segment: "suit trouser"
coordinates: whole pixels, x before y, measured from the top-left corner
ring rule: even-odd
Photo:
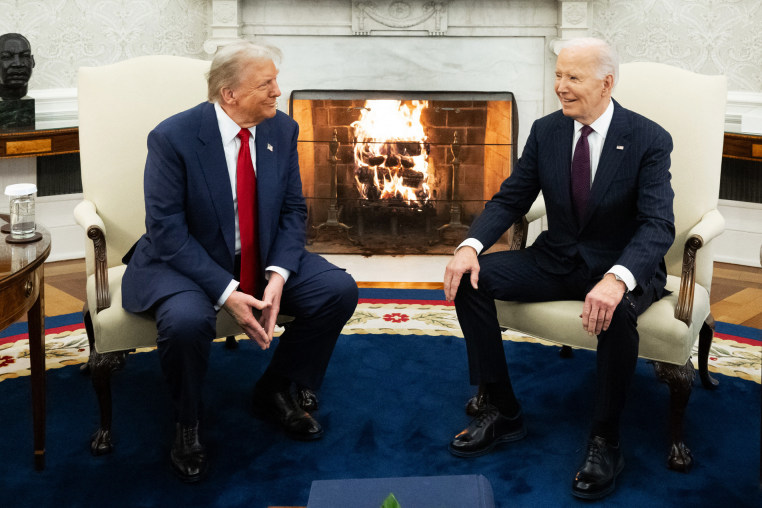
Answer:
[[[560,275],[548,272],[537,263],[531,247],[520,251],[497,252],[479,257],[480,268],[478,290],[474,290],[470,283],[470,274],[464,274],[455,299],[456,310],[466,343],[471,384],[504,383],[511,384],[494,300],[532,302],[562,300],[584,300],[585,296],[601,278],[591,277],[585,264],[578,265],[569,273]],[[597,382],[593,425],[617,431],[628,388],[634,373],[638,354],[637,318],[654,300],[652,288],[638,288],[632,292],[628,292],[617,307],[608,330],[598,335],[597,356]]]
[[[352,277],[343,270],[336,268],[322,272],[294,286],[286,285],[281,300],[281,314],[294,317],[278,340],[268,371],[313,389],[320,388],[337,339],[344,325],[354,311],[358,300],[358,288]],[[189,426],[200,417],[203,382],[208,366],[210,352],[216,329],[216,313],[213,304],[201,289],[174,294],[158,302],[154,308],[158,330],[157,344],[162,369],[170,387],[176,421]]]

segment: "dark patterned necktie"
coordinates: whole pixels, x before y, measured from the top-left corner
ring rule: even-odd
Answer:
[[[236,173],[237,187],[236,191],[238,207],[239,229],[241,245],[240,290],[251,295],[255,295],[259,270],[259,252],[257,228],[257,183],[250,151],[249,141],[250,131],[243,128],[238,134],[241,144],[238,156]]]
[[[590,151],[587,137],[593,130],[590,126],[584,125],[581,130],[581,134],[575,148],[572,161],[571,178],[571,193],[572,201],[576,214],[578,220],[581,221],[585,212],[590,192],[591,182],[591,172]]]

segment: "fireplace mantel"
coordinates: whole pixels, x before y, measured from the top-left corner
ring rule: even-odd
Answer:
[[[521,1],[494,1],[473,2],[462,0],[381,0],[365,1],[337,0],[316,2],[309,0],[212,0],[212,18],[205,50],[212,55],[220,45],[242,37],[276,35],[324,36],[329,35],[380,36],[493,37],[514,37],[533,36],[548,37],[553,42],[586,35],[590,24],[590,1],[553,0]]]
[[[367,0],[212,0],[212,18],[204,48],[211,55],[222,44],[241,38],[275,44],[285,53],[279,80],[283,96],[282,110],[292,89],[477,90],[487,92],[507,91],[515,94],[519,118],[519,147],[523,146],[531,121],[558,108],[552,82],[555,60],[554,50],[558,42],[587,34],[591,19],[590,1],[542,0],[530,1],[510,0]]]

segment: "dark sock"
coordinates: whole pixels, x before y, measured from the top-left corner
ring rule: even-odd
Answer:
[[[498,382],[496,383],[487,383],[485,388],[488,395],[490,404],[494,405],[503,415],[509,418],[514,418],[519,414],[520,406],[513,392],[510,382]]]
[[[593,423],[590,434],[590,438],[597,436],[606,440],[607,444],[616,447],[619,443],[619,430],[617,425],[607,422],[601,422],[597,421]]]
[[[281,375],[274,373],[268,369],[267,369],[260,378],[257,384],[257,388],[271,392],[287,390],[290,388],[291,383],[289,379]]]

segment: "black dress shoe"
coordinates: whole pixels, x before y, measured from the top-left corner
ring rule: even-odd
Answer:
[[[472,417],[476,417],[486,406],[490,401],[489,396],[486,392],[485,386],[480,384],[476,395],[469,399],[466,404],[465,409],[466,414]]]
[[[190,483],[199,482],[208,470],[208,464],[205,451],[199,440],[198,425],[198,421],[195,425],[191,426],[182,425],[178,423],[176,426],[176,434],[170,454],[171,463],[174,471],[183,482]]]
[[[511,419],[500,413],[498,409],[487,403],[481,413],[461,432],[455,436],[449,445],[449,451],[454,455],[460,457],[476,457],[489,453],[496,445],[519,440],[525,437],[527,433],[521,412]]]
[[[297,386],[296,391],[296,399],[299,406],[306,412],[316,412],[319,408],[318,399],[316,393],[310,388],[303,386]]]
[[[253,405],[255,415],[278,423],[292,439],[307,441],[319,439],[324,434],[321,426],[310,414],[299,407],[288,389],[272,391],[263,389],[258,385],[254,388]]]
[[[619,446],[612,446],[603,438],[595,436],[589,439],[586,458],[581,468],[575,475],[572,486],[572,494],[578,498],[594,500],[602,498],[613,492],[615,488],[615,480],[624,467],[624,460]]]

